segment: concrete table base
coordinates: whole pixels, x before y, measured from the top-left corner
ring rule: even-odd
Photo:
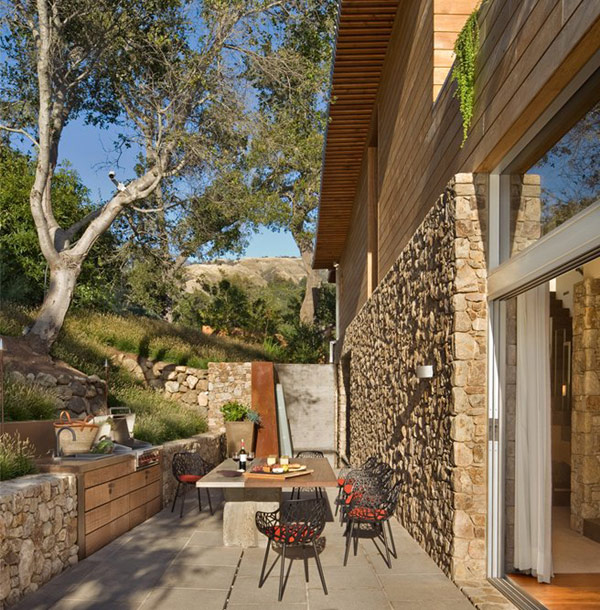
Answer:
[[[257,489],[239,488],[223,488],[224,496],[223,529],[223,542],[224,546],[250,547],[265,546],[267,542],[266,537],[259,533],[255,524],[255,512],[260,511],[270,512],[279,509],[281,498],[281,489],[275,488],[261,488]]]

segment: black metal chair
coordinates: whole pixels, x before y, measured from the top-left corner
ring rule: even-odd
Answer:
[[[394,485],[389,485],[382,487],[374,481],[365,484],[362,480],[352,491],[350,501],[346,513],[346,517],[348,522],[345,534],[347,538],[344,559],[344,565],[346,567],[351,543],[354,538],[354,552],[356,556],[358,543],[358,532],[363,524],[369,525],[378,531],[380,538],[384,544],[386,554],[384,558],[387,566],[391,569],[391,554],[396,558],[397,554],[392,532],[390,521],[397,506],[401,482],[400,480]],[[387,522],[392,550],[390,551],[385,526]]]
[[[284,589],[284,581],[286,549],[290,547],[298,547],[302,549],[305,571],[306,582],[309,582],[308,560],[306,547],[312,545],[316,562],[325,595],[328,593],[324,575],[319,556],[317,545],[317,540],[323,531],[326,517],[324,501],[320,499],[303,499],[284,502],[278,510],[273,512],[257,512],[255,517],[256,525],[259,531],[265,535],[268,539],[258,586],[262,587],[266,580],[265,573],[269,551],[272,543],[281,544],[281,559],[278,601],[282,600]]]
[[[209,463],[197,453],[191,452],[174,453],[172,464],[172,471],[174,476],[177,481],[177,487],[171,510],[173,512],[181,490],[182,499],[181,503],[180,518],[183,516],[186,493],[188,485],[196,487],[196,483],[204,476],[214,468]],[[207,496],[211,515],[214,514],[209,489],[206,488]],[[200,489],[198,486],[197,490],[199,510],[202,511]]]
[[[352,493],[356,493],[357,489],[361,486],[374,485],[380,488],[385,488],[389,484],[393,477],[394,473],[393,469],[387,464],[378,460],[370,459],[360,469],[352,470],[346,474],[345,481],[341,489],[341,497],[336,498],[336,515],[339,508],[340,510],[340,523],[343,524],[345,520],[345,515],[351,500]]]
[[[302,451],[297,453],[296,456],[297,459],[308,458],[325,459],[325,454],[321,451],[306,450],[308,451]],[[315,488],[304,488],[303,491],[307,491],[314,490],[316,498],[323,498],[324,494],[323,489],[319,487]],[[291,499],[293,500],[295,494],[299,500],[300,499],[301,489],[303,488],[297,487],[293,487],[291,494]]]
[[[337,480],[338,486],[338,494],[335,502],[336,506],[335,515],[337,515],[341,505],[343,504],[343,499],[345,494],[344,489],[349,473],[355,471],[368,470],[378,462],[378,458],[375,456],[370,456],[365,462],[358,467],[354,467],[350,466],[343,468],[339,471]]]

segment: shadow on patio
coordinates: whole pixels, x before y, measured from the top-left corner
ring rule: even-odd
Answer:
[[[419,546],[396,521],[391,524],[399,553],[389,570],[374,540],[361,539],[356,555],[350,554],[347,567],[343,567],[344,541],[340,524],[333,520],[328,522],[324,532],[320,555],[330,595],[324,596],[314,560],[309,556],[309,583],[305,582],[301,555],[287,555],[295,559],[287,569],[283,601],[278,603],[279,562],[276,554],[270,553],[271,572],[263,588],[257,588],[265,548],[222,547],[222,509],[219,491],[214,491],[214,497],[219,499],[219,508],[212,517],[206,509],[200,514],[191,501],[182,520],[168,508],[54,579],[15,607],[19,610],[67,609],[96,610],[199,610],[285,609],[296,610],[412,609],[451,610],[467,610],[473,607]],[[329,502],[333,505],[334,492],[329,492]]]

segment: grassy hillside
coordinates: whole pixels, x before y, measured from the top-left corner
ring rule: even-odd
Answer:
[[[69,315],[59,338],[52,350],[52,355],[89,375],[94,374],[104,377],[104,362],[111,354],[113,348],[151,358],[204,369],[209,361],[243,361],[269,359],[261,347],[250,345],[234,339],[206,336],[192,329],[171,325],[158,320],[133,316],[122,316],[93,312],[73,311]],[[146,387],[120,366],[111,365],[109,406],[128,406],[137,413],[135,437],[157,444],[169,440],[190,436],[206,430],[206,422],[194,412]],[[20,336],[23,328],[32,323],[34,312],[21,307],[4,304],[0,310],[0,335]]]

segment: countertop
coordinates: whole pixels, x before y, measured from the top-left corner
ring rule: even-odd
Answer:
[[[66,458],[60,458],[56,459],[48,457],[36,460],[36,464],[40,472],[47,473],[72,473],[76,474],[88,472],[96,469],[114,465],[130,460],[135,460],[135,455],[128,453],[114,455],[108,455],[100,459],[94,460],[81,460]]]

